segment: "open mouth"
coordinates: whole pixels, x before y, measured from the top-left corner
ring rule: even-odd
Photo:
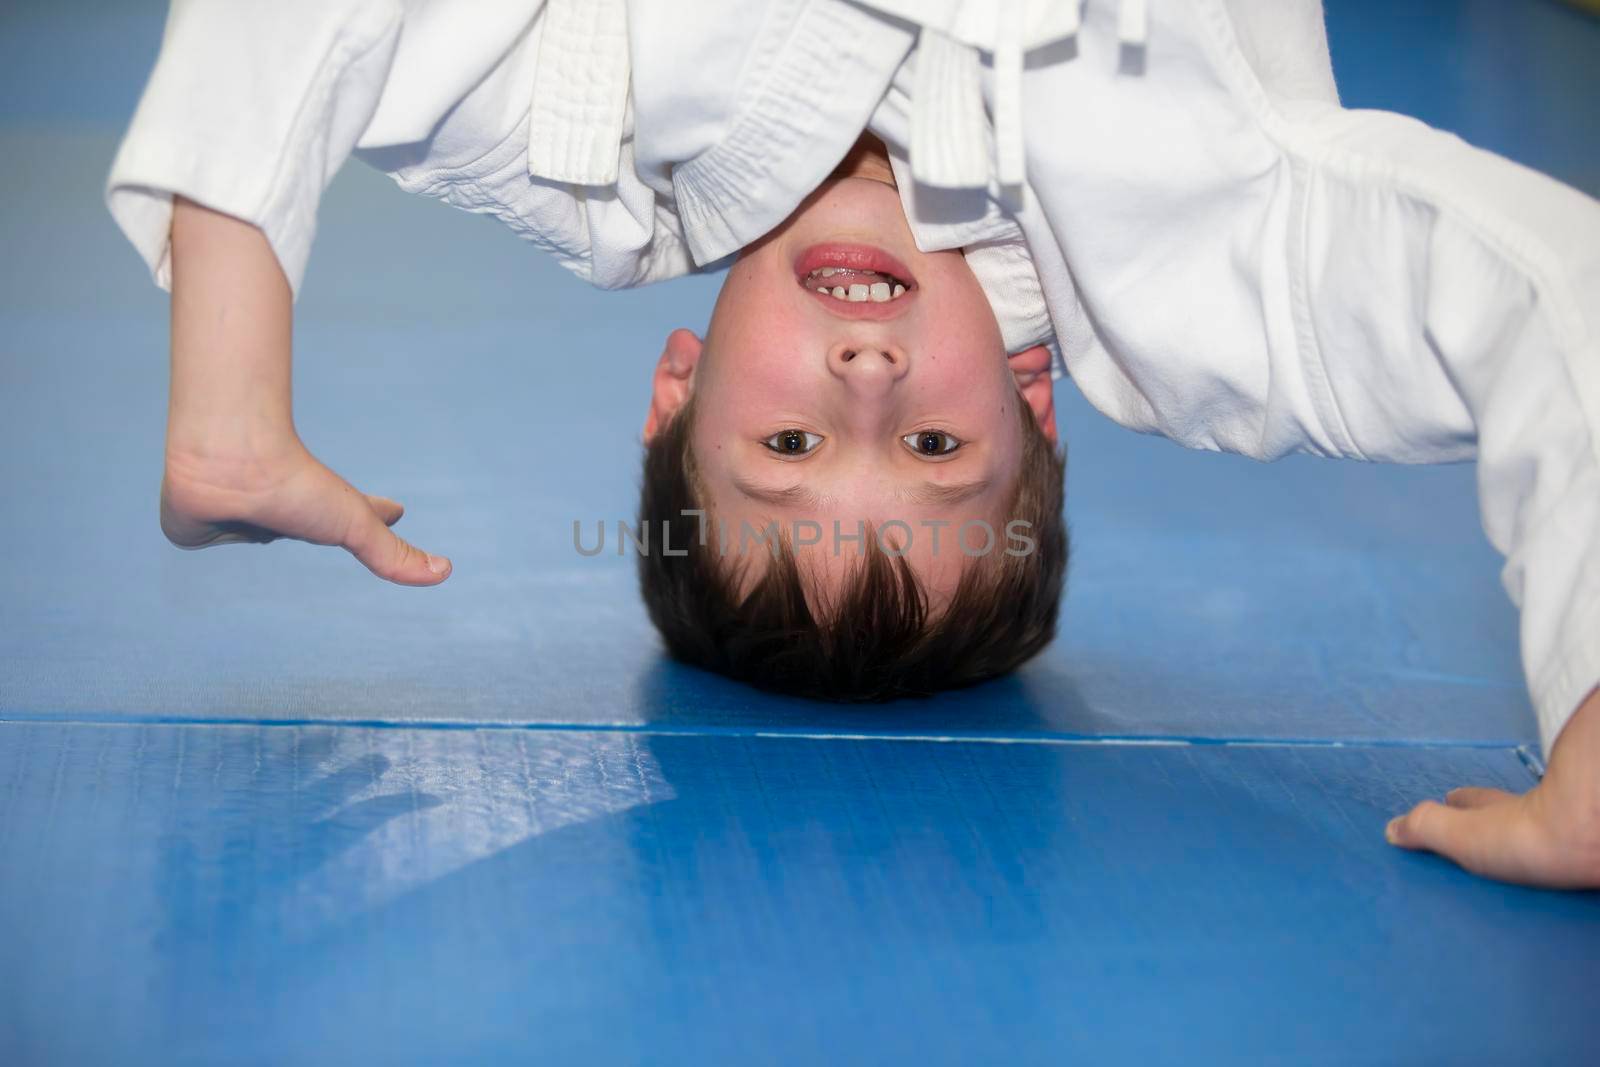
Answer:
[[[822,297],[842,302],[884,304],[902,300],[917,289],[915,280],[899,262],[881,249],[858,245],[823,245],[807,249],[796,263],[797,279],[803,288]]]
[[[875,271],[860,271],[842,268],[821,267],[807,274],[801,283],[808,289],[844,301],[883,303],[903,297],[910,289],[903,280],[896,276]]]

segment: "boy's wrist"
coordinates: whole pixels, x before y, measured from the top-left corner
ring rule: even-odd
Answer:
[[[165,445],[167,453],[201,457],[234,457],[267,455],[301,447],[297,431],[290,416],[263,412],[229,413],[210,411],[203,413],[187,413],[174,409],[169,413]]]
[[[167,439],[167,454],[227,460],[285,453],[299,445],[293,422],[291,397],[292,305],[288,284],[263,233],[248,223],[179,199],[175,206],[172,234],[173,260],[171,378]]]

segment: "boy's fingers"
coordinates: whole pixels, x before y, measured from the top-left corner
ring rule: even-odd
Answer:
[[[377,576],[401,585],[422,586],[435,585],[446,579],[451,571],[448,559],[428,555],[397,536],[388,527],[372,507],[361,507],[352,520],[342,545]]]
[[[364,494],[369,504],[386,526],[393,526],[404,514],[404,507],[400,503],[385,497],[372,494]]]
[[[1463,787],[1451,791],[1445,798],[1447,804],[1453,808],[1470,809],[1484,807],[1514,799],[1516,795],[1500,789],[1479,787]]]
[[[1477,808],[1458,808],[1426,800],[1406,814],[1391,821],[1385,832],[1389,842],[1405,849],[1433,851],[1478,874],[1497,879],[1541,885],[1551,874],[1536,847],[1536,832],[1524,817],[1521,805],[1493,803]]]
[[[1475,811],[1455,808],[1429,800],[1419,804],[1409,812],[1392,820],[1386,829],[1386,835],[1391,844],[1407,849],[1432,851],[1449,857],[1467,868],[1477,870],[1482,864],[1474,862],[1490,851],[1483,838],[1490,832],[1486,817],[1490,813],[1482,808]]]

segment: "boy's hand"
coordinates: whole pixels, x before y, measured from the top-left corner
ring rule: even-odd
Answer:
[[[161,526],[168,539],[180,547],[193,549],[236,542],[265,543],[282,537],[345,548],[377,576],[406,586],[436,585],[450,576],[450,561],[418,550],[388,530],[403,514],[403,507],[395,501],[362,493],[316,459],[294,438],[248,456],[216,457],[168,449],[160,503]]]
[[[1557,738],[1544,779],[1529,792],[1519,795],[1496,789],[1467,787],[1451,791],[1443,805],[1429,800],[1388,824],[1389,842],[1407,849],[1433,851],[1475,873],[1493,879],[1549,888],[1600,889],[1600,688],[1592,692]]]
[[[172,375],[161,504],[161,528],[172,542],[187,549],[234,542],[264,543],[282,537],[346,548],[378,576],[406,586],[436,585],[449,576],[449,561],[418,551],[387,529],[403,514],[400,504],[356,490],[306,451],[294,429],[291,407],[292,293],[267,238],[251,224],[178,197],[174,201],[171,235],[172,285]]]

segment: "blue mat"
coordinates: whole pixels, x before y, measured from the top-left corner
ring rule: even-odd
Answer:
[[[0,11],[0,151],[8,161],[7,205],[0,209],[0,477],[7,487],[0,566],[0,1063],[767,1062],[1581,1062],[1600,1060],[1590,987],[1600,968],[1600,898],[1500,887],[1382,843],[1383,820],[1456,784],[1531,785],[1537,744],[1497,558],[1479,531],[1471,466],[1402,469],[1294,458],[1272,465],[1192,452],[1115,428],[1061,383],[1074,554],[1060,640],[1017,676],[930,700],[854,709],[770,697],[665,661],[635,595],[631,559],[577,554],[571,524],[631,516],[649,369],[668,328],[704,325],[719,279],[696,278],[623,295],[590,291],[493,223],[399,194],[382,176],[353,165],[331,187],[297,320],[296,417],[312,451],[359,486],[404,501],[406,537],[454,559],[455,575],[433,591],[384,586],[342,553],[290,543],[179,553],[155,524],[166,385],[166,305],[100,206],[100,185],[161,35],[160,5],[20,2]],[[1596,193],[1600,183],[1600,23],[1548,2],[1328,0],[1335,63],[1347,104],[1404,109]]]
[[[1600,922],[1595,900],[1484,883],[1435,858],[1392,852],[1379,833],[1387,813],[1466,778],[1521,789],[1532,778],[1504,749],[952,743],[511,729],[0,725],[0,785],[11,797],[0,852],[11,878],[0,902],[9,955],[27,976],[0,1006],[23,1062],[188,1063],[1058,1063],[1068,1059],[1179,1063],[1524,1062],[1577,1062],[1595,1045],[1590,997]]]

